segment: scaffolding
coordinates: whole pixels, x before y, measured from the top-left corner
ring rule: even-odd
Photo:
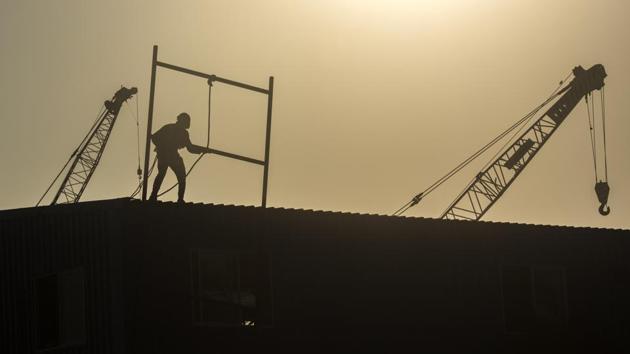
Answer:
[[[208,74],[182,67],[159,61],[158,58],[158,46],[154,45],[153,50],[149,102],[144,164],[142,187],[142,200],[146,202],[149,172],[150,148],[152,131],[154,99],[157,69],[159,67],[205,79],[207,80],[209,88],[209,98],[210,100],[213,83],[219,83],[232,86],[261,94],[267,95],[267,108],[266,121],[265,144],[264,160],[260,160],[216,149],[210,148],[211,153],[228,158],[239,160],[245,162],[263,166],[263,173],[261,207],[266,208],[267,197],[270,147],[272,110],[274,79],[271,75],[268,80],[268,88],[262,88],[224,78],[212,74]],[[208,116],[210,120],[210,103],[208,109]]]

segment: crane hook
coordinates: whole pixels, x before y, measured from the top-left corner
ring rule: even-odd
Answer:
[[[600,181],[595,184],[595,191],[597,195],[599,201],[601,205],[598,209],[600,214],[604,216],[608,215],[610,212],[610,207],[606,205],[608,201],[608,197],[610,188],[607,182]]]

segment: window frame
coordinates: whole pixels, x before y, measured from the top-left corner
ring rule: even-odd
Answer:
[[[272,259],[270,253],[253,250],[234,250],[203,248],[192,248],[190,252],[191,298],[191,319],[194,326],[202,327],[225,328],[269,328],[273,327],[273,298],[272,275]],[[238,295],[238,303],[234,305],[237,307],[238,319],[235,323],[230,323],[218,321],[207,321],[203,320],[202,307],[204,301],[213,301],[204,298],[201,292],[202,275],[200,263],[201,259],[200,255],[218,255],[223,257],[228,256],[231,262],[234,266],[232,276],[234,280],[234,288],[231,293]],[[262,306],[267,307],[269,312],[268,317],[261,321],[257,318],[251,323],[245,323],[243,314],[244,310],[241,285],[242,281],[241,260],[242,256],[249,256],[262,257],[267,269],[259,272],[258,276],[264,277],[266,279],[259,279],[260,284],[267,284],[261,288],[254,289],[255,303],[254,310],[258,318],[262,312],[261,309],[261,298],[266,295],[269,301]]]
[[[55,272],[45,273],[36,275],[32,278],[33,300],[33,330],[36,341],[34,347],[35,352],[47,352],[66,348],[77,347],[81,347],[87,345],[87,312],[86,273],[83,266],[80,266]],[[42,347],[40,341],[41,337],[40,300],[39,281],[50,277],[55,277],[56,297],[56,319],[57,323],[56,344],[51,346]],[[64,315],[68,311],[63,307],[66,302],[64,299],[64,288],[63,283],[66,276],[72,273],[79,273],[82,286],[78,291],[82,298],[80,318],[82,326],[82,332],[80,333],[79,340],[70,340],[65,331],[64,324]]]

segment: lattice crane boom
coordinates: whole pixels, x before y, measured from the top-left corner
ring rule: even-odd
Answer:
[[[115,94],[111,100],[104,101],[104,109],[85,139],[79,146],[72,155],[74,159],[59,189],[53,199],[51,205],[66,203],[74,203],[78,202],[97,166],[100,160],[123,103],[137,93],[137,87],[130,88],[122,87]]]
[[[607,75],[604,68],[600,63],[586,70],[579,66],[573,69],[574,79],[557,94],[563,94],[553,106],[506,149],[497,158],[478,174],[475,178],[447,209],[440,217],[444,219],[479,220],[505,192],[523,170],[549,139],[582,98],[587,97],[592,91],[601,89],[604,85],[604,79]]]

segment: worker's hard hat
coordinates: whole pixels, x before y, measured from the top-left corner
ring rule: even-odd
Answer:
[[[185,121],[189,123],[190,123],[190,115],[184,111],[177,116],[177,121]]]

